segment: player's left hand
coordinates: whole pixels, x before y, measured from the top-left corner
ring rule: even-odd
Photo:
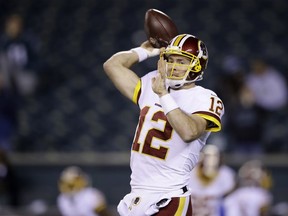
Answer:
[[[158,61],[158,72],[156,77],[152,78],[152,88],[155,93],[160,97],[168,93],[168,92],[166,88],[165,77],[166,79],[166,61],[165,61],[163,56],[160,56],[160,59]]]

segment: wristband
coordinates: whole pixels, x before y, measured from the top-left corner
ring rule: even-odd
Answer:
[[[137,47],[137,48],[130,49],[133,51],[138,55],[139,62],[141,62],[147,59],[147,58],[155,56],[160,54],[160,49],[155,48],[150,51],[141,47]]]
[[[170,94],[166,94],[166,95],[160,97],[160,103],[162,107],[165,114],[166,115],[171,111],[175,109],[179,108],[179,107],[175,101]]]
[[[133,51],[138,55],[138,61],[141,62],[147,59],[148,58],[148,54],[145,49],[141,47],[137,47],[137,48],[130,49]]]

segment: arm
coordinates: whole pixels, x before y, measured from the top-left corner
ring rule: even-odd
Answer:
[[[185,142],[190,142],[198,138],[204,133],[206,129],[207,121],[203,118],[197,115],[189,115],[183,112],[181,109],[177,108],[177,109],[173,110],[167,114],[167,116],[168,120],[171,125]]]
[[[119,52],[115,54],[105,62],[103,66],[105,72],[110,79],[118,90],[125,96],[131,100],[132,100],[134,91],[136,85],[139,80],[139,78],[133,71],[129,69],[132,65],[138,62],[138,57],[136,53],[130,50],[131,51],[125,51]]]
[[[198,115],[191,115],[187,114],[180,109],[174,101],[169,94],[165,86],[165,71],[164,73],[165,63],[163,57],[161,57],[158,63],[158,75],[152,79],[152,87],[154,92],[159,96],[161,104],[165,112],[165,106],[169,107],[166,113],[167,118],[169,122],[173,128],[185,142],[190,142],[200,137],[205,131],[207,127],[207,121],[203,118]]]
[[[134,50],[125,51],[119,52],[115,54],[104,63],[103,67],[105,72],[110,79],[118,90],[125,96],[131,100],[132,100],[135,88],[140,78],[138,76],[135,72],[130,69],[137,62],[145,60],[146,58],[155,56],[159,54],[159,50],[152,47],[148,41],[146,41],[141,45],[142,51],[142,57]]]

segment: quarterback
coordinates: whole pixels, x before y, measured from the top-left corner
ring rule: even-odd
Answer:
[[[224,113],[224,106],[220,98],[212,91],[196,84],[195,82],[201,80],[208,61],[208,50],[203,41],[190,34],[181,34],[173,38],[167,46],[160,49],[153,48],[147,40],[139,47],[126,51],[122,51],[115,54],[104,63],[104,70],[115,86],[121,93],[139,106],[140,112],[139,119],[131,149],[130,167],[132,172],[131,177],[131,192],[124,197],[120,202],[117,209],[121,216],[134,216],[155,215],[159,216],[192,215],[192,207],[190,197],[191,193],[188,187],[191,171],[198,162],[200,152],[211,132],[218,132],[221,128],[221,119]],[[130,68],[136,63],[160,54],[157,69],[148,73],[141,78]]]

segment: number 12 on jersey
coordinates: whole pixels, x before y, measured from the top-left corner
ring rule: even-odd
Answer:
[[[168,149],[167,147],[161,146],[158,148],[153,147],[152,143],[154,139],[154,138],[159,139],[165,141],[169,140],[171,137],[173,129],[167,120],[166,116],[165,115],[162,111],[158,111],[153,114],[151,120],[155,122],[156,123],[160,121],[165,122],[164,126],[165,125],[163,130],[158,129],[154,128],[150,128],[147,133],[145,137],[143,145],[142,150],[139,142],[139,138],[144,125],[147,117],[147,113],[149,112],[150,108],[151,107],[145,106],[141,111],[140,117],[135,137],[132,147],[133,150],[137,152],[141,153],[161,159],[165,159],[167,155]]]

